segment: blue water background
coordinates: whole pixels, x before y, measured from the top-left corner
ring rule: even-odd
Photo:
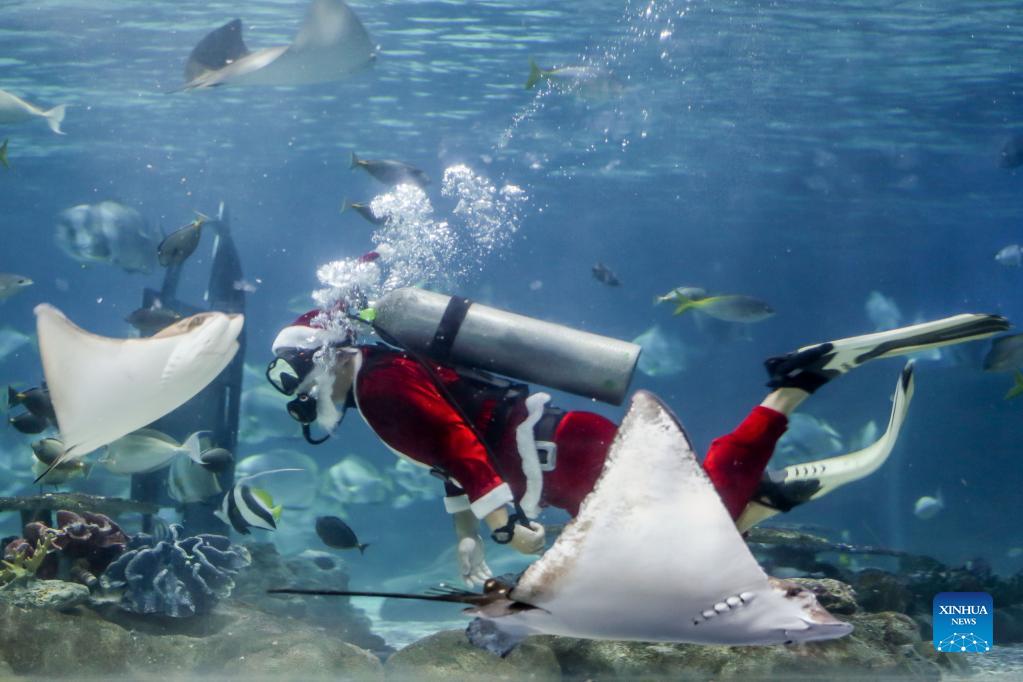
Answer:
[[[633,387],[654,390],[676,409],[701,453],[764,394],[761,360],[804,344],[872,330],[863,302],[874,289],[894,298],[909,321],[971,311],[1022,317],[1021,270],[1000,267],[992,257],[1000,247],[1020,240],[1020,173],[997,167],[998,150],[1008,135],[1020,131],[1019,2],[532,2],[357,2],[352,5],[381,49],[375,69],[344,82],[298,88],[222,89],[172,95],[190,48],[209,30],[240,15],[250,49],[286,43],[303,15],[303,2],[80,2],[4,2],[0,27],[0,86],[41,105],[70,104],[62,138],[38,121],[5,128],[13,169],[0,172],[3,254],[0,269],[29,275],[37,284],[0,308],[0,324],[31,332],[33,304],[50,301],[86,329],[113,336],[130,333],[122,318],[139,305],[142,287],[159,285],[159,273],[144,277],[101,266],[82,268],[53,244],[55,216],[70,205],[115,198],[170,230],[227,201],[247,279],[263,281],[247,303],[248,363],[264,364],[276,331],[295,317],[288,300],[315,288],[318,265],[368,250],[369,225],[338,210],[343,197],[366,200],[384,188],[347,167],[349,154],[407,159],[438,179],[451,164],[463,163],[497,181],[519,184],[530,195],[518,234],[457,291],[501,307],[630,340],[656,322],[681,336],[695,356],[686,372],[670,378],[637,377]],[[1023,544],[1019,523],[1021,404],[1001,400],[1012,379],[979,371],[981,347],[965,367],[922,361],[908,423],[891,461],[878,474],[784,519],[849,530],[853,541],[894,545],[957,563],[981,555],[1004,572],[1021,568],[1006,552]],[[428,562],[454,539],[438,500],[397,512],[384,505],[351,508],[348,520],[373,547],[364,558],[351,557],[354,586]],[[752,341],[717,342],[651,299],[680,284],[764,298],[779,314],[751,328]],[[884,424],[901,360],[880,361],[822,390],[805,408],[849,435],[871,418]],[[611,70],[624,91],[606,100],[524,90],[530,56],[543,65],[593,63]],[[325,467],[352,451],[386,468],[394,457],[351,417],[333,441],[314,449],[292,438],[274,444],[309,452]],[[24,351],[0,364],[0,380],[36,383],[42,378],[36,354]],[[199,299],[205,283],[210,241],[187,265],[183,297]],[[930,522],[913,517],[913,501],[940,488],[948,507]],[[602,286],[588,272],[595,261],[606,262],[624,282],[617,290]],[[560,402],[619,418],[623,410],[559,395]],[[439,211],[451,210],[434,183],[431,194]]]

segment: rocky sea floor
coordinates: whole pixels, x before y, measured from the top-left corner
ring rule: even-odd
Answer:
[[[854,633],[839,640],[794,646],[738,647],[593,641],[547,636],[532,637],[503,660],[470,645],[463,634],[467,621],[459,606],[396,600],[267,595],[268,588],[290,583],[343,590],[349,581],[344,561],[323,552],[307,551],[295,556],[280,556],[271,544],[249,543],[243,551],[252,563],[234,576],[231,595],[220,600],[210,612],[186,618],[133,614],[115,596],[68,581],[20,578],[0,587],[0,679],[118,679],[375,680],[661,680],[872,680],[1023,680],[1023,644],[997,644],[989,654],[937,654],[930,642],[929,619],[915,585],[903,575],[870,569],[850,574],[855,586],[834,578],[795,578],[832,613],[855,624]],[[945,586],[991,590],[1005,597],[1016,593],[1018,579],[1007,581],[958,568],[924,571],[918,579],[926,592]],[[1018,606],[996,609],[996,638],[1020,642],[1023,614]],[[787,563],[799,559],[787,550]]]

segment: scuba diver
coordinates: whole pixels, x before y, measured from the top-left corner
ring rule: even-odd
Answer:
[[[529,555],[543,552],[545,528],[535,520],[541,507],[558,507],[574,516],[598,480],[618,425],[595,413],[553,408],[546,393],[529,393],[528,386],[461,366],[446,353],[424,354],[398,342],[374,322],[374,329],[387,344],[359,344],[353,326],[336,324],[337,315],[352,318],[343,305],[332,314],[314,309],[280,331],[271,347],[275,356],[265,375],[278,392],[295,397],[288,405],[289,414],[302,424],[306,439],[314,444],[309,425],[316,423],[330,433],[350,408],[357,409],[371,430],[395,453],[427,468],[445,483],[444,508],[453,516],[460,573],[467,586],[482,585],[492,574],[485,560],[479,521],[487,524],[493,540]],[[1009,327],[1003,318],[987,315],[960,315],[933,322],[818,344],[766,361],[771,391],[732,432],[713,441],[702,465],[740,531],[870,473],[882,464],[892,447],[912,392],[912,363],[902,374],[888,431],[874,446],[847,455],[768,472],[767,465],[793,411],[824,384],[870,360],[981,338]],[[427,330],[433,342],[446,338],[449,351],[471,306],[524,321],[532,319],[418,289],[407,295],[442,299],[442,322]],[[623,398],[638,354],[636,349],[622,387]],[[402,322],[428,318],[414,310]],[[357,317],[370,322],[374,314]]]

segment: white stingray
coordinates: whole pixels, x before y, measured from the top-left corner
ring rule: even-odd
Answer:
[[[261,49],[251,53],[244,44],[240,20],[234,20],[208,34],[193,50],[186,65],[185,75],[188,82],[180,89],[206,88],[224,84],[288,86],[341,80],[370,66],[375,58],[375,49],[367,32],[354,12],[341,0],[312,0],[298,34],[290,45]]]
[[[674,415],[652,393],[638,391],[615,439],[597,485],[584,502],[578,517],[568,524],[553,546],[523,574],[502,609],[497,603],[479,608],[477,614],[511,637],[539,633],[598,639],[746,645],[833,639],[850,633],[852,626],[834,618],[818,604],[813,594],[794,584],[769,578],[755,560],[695,456],[686,434]]]
[[[215,379],[233,358],[239,347],[237,340],[244,322],[243,316],[213,312],[199,314],[182,320],[147,338],[114,339],[95,335],[79,328],[53,306],[42,304],[36,307],[38,341],[45,376],[65,449],[61,460],[79,458],[155,421],[185,403]]]

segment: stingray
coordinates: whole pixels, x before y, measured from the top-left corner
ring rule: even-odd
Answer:
[[[39,347],[46,380],[65,452],[51,467],[69,459],[77,459],[153,422],[185,403],[215,379],[233,358],[239,347],[237,339],[244,322],[243,316],[212,312],[195,315],[168,326],[152,337],[121,339],[103,337],[82,330],[52,305],[40,304],[35,309]]]
[[[312,0],[301,27],[291,45],[249,51],[243,40],[241,20],[235,19],[208,34],[192,50],[185,68],[186,83],[180,90],[207,88],[224,84],[249,85],[289,86],[341,80],[370,66],[375,58],[375,47],[358,17],[342,0]]]
[[[693,452],[689,438],[674,414],[652,393],[638,391],[618,432],[597,484],[584,501],[578,516],[568,524],[550,549],[513,583],[489,580],[483,594],[455,591],[425,596],[430,600],[468,603],[467,613],[478,616],[467,629],[472,642],[503,655],[528,634],[550,634],[593,639],[740,645],[762,645],[833,639],[850,633],[852,626],[835,618],[819,605],[814,595],[796,584],[769,578],[755,560]],[[273,592],[297,593],[303,591],[287,589]],[[342,594],[382,595],[347,591]]]

